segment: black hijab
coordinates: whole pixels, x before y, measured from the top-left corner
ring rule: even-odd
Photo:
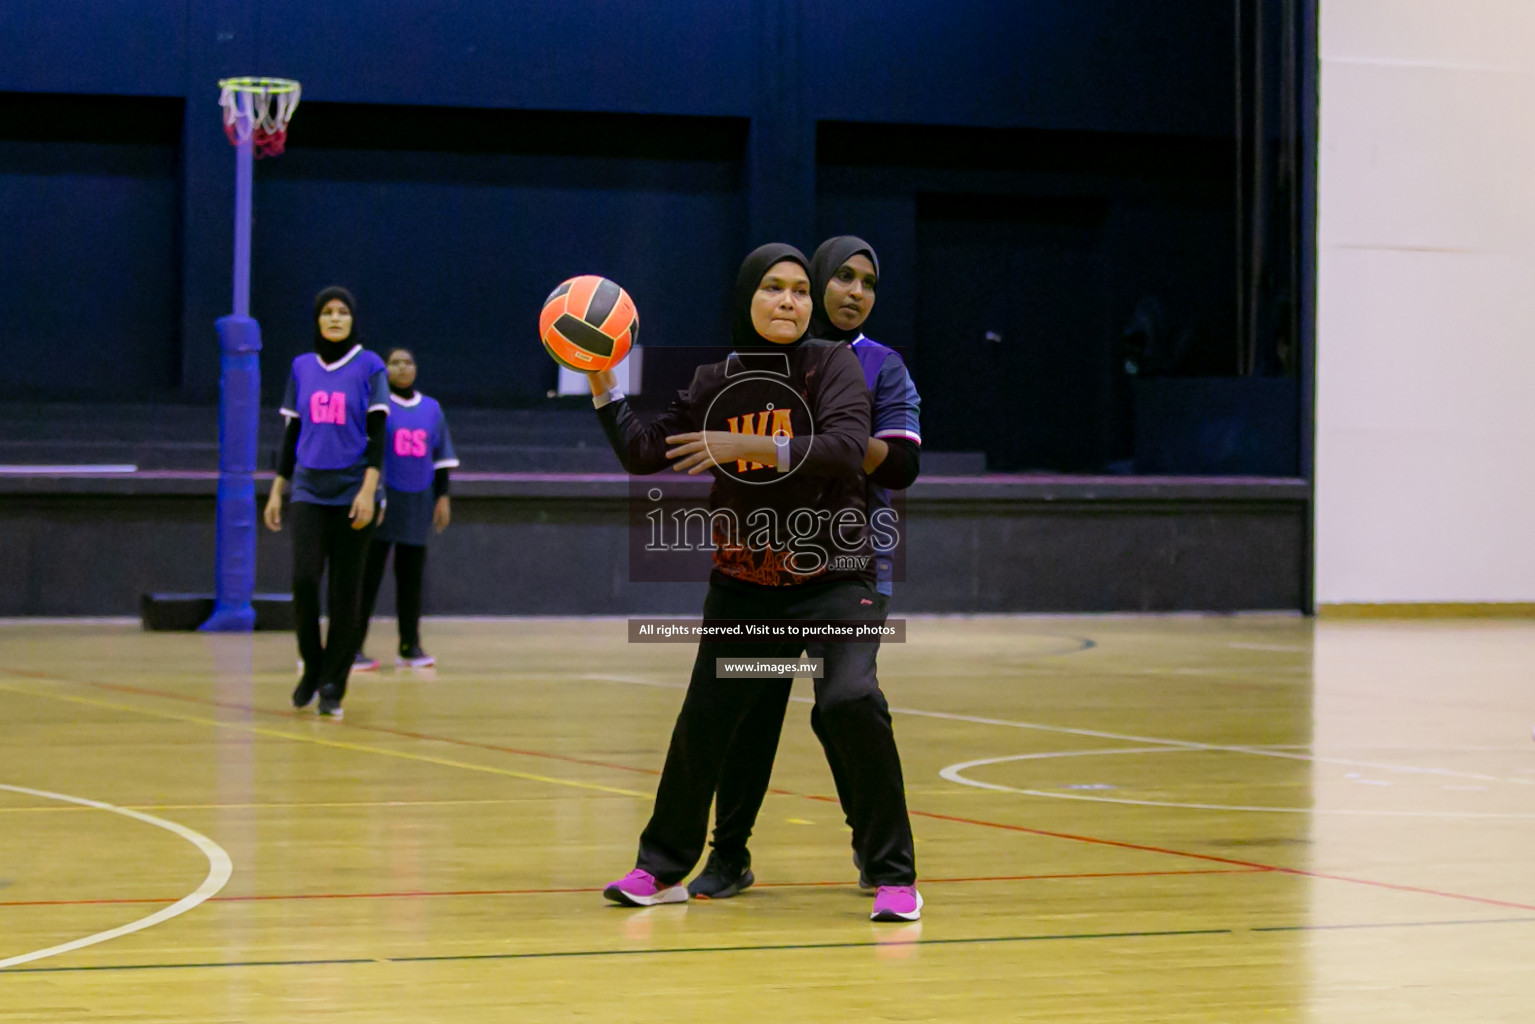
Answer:
[[[783,243],[769,243],[752,251],[742,263],[733,292],[731,343],[736,350],[785,350],[795,347],[804,340],[805,334],[791,343],[779,344],[764,338],[756,331],[751,318],[752,300],[763,278],[772,266],[785,261],[795,262],[809,274],[809,262],[797,248]]]
[[[840,329],[831,322],[825,307],[825,293],[828,285],[840,267],[854,256],[861,253],[867,256],[872,264],[877,279],[879,275],[879,261],[871,245],[857,236],[845,235],[827,239],[817,249],[809,266],[813,303],[813,312],[810,331],[813,336],[827,340],[846,341],[856,338],[861,331],[862,325],[850,331]]]
[[[314,301],[313,311],[314,351],[324,363],[332,364],[340,359],[357,344],[356,307],[355,300],[349,291],[339,286],[330,286],[319,292]],[[353,317],[351,332],[346,338],[338,342],[332,342],[324,338],[320,331],[318,320],[325,303],[337,298],[346,305]]]

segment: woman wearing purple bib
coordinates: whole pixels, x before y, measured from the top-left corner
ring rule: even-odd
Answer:
[[[383,360],[357,343],[353,322],[355,302],[345,288],[329,287],[316,296],[314,351],[295,358],[281,410],[287,424],[277,474],[263,514],[267,527],[275,532],[282,527],[281,499],[291,479],[292,491],[294,615],[303,672],[291,698],[295,709],[305,708],[319,695],[318,714],[339,719],[349,671],[362,639],[361,578],[376,511],[375,499],[383,458],[389,403],[387,377]],[[330,625],[326,642],[321,643],[319,587],[327,566]]]
[[[435,665],[435,659],[421,648],[419,628],[427,541],[432,528],[441,533],[450,522],[449,472],[459,465],[440,403],[415,389],[417,368],[412,351],[399,347],[389,350],[387,364],[391,409],[387,426],[384,471],[388,515],[375,532],[367,556],[363,580],[362,638],[364,642],[391,547],[394,551],[399,646],[396,664],[401,667],[423,668]],[[367,657],[359,647],[354,666],[355,671],[377,670],[378,661]]]

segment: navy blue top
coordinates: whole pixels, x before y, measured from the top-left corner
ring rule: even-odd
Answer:
[[[872,436],[879,439],[901,438],[920,446],[920,398],[903,359],[896,351],[859,334],[850,344],[862,367],[873,405],[871,420]],[[888,489],[870,481],[867,488],[870,535],[876,554],[876,589],[887,596],[893,593],[894,516]],[[882,528],[882,518],[890,521]]]

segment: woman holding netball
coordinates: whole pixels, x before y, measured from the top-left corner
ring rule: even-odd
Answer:
[[[361,635],[353,670],[370,671],[379,666],[362,651],[386,563],[393,547],[399,646],[396,666],[422,668],[433,666],[436,660],[422,649],[419,631],[427,538],[432,530],[441,533],[450,523],[449,472],[458,465],[445,417],[438,401],[416,390],[417,365],[411,350],[398,347],[389,351],[386,361],[391,406],[386,435],[384,477],[388,514],[375,531],[369,548],[363,577]]]
[[[893,590],[893,555],[897,533],[890,491],[907,488],[918,476],[920,448],[920,398],[899,353],[864,336],[861,328],[874,307],[879,275],[877,256],[872,246],[856,236],[839,236],[824,241],[810,261],[813,309],[810,332],[814,338],[847,343],[859,361],[872,405],[871,432],[863,467],[868,479],[867,497],[869,520],[882,526],[870,532],[876,554],[876,615],[883,622]],[[734,736],[717,786],[713,846],[704,870],[688,884],[689,893],[696,898],[730,898],[754,883],[747,841],[767,791],[790,692],[788,683],[767,690]],[[819,708],[811,709],[811,726],[822,742],[839,796],[846,794],[845,775],[836,747],[825,736]],[[870,888],[869,876],[860,870],[860,885]],[[854,863],[862,867],[855,834]],[[813,646],[810,657],[821,657],[825,652]]]
[[[373,527],[389,406],[388,380],[382,359],[359,345],[354,325],[355,301],[345,289],[331,286],[315,297],[314,351],[295,357],[280,412],[287,421],[277,474],[263,514],[267,527],[275,532],[282,528],[282,495],[292,481],[293,587],[297,640],[304,670],[291,698],[295,709],[305,708],[319,695],[318,713],[326,717],[341,717],[348,675],[361,639],[361,577]],[[325,642],[321,640],[319,586],[327,567],[330,626]]]
[[[825,552],[871,555],[866,526],[864,462],[870,430],[868,391],[858,360],[847,345],[806,338],[812,306],[808,261],[792,246],[771,243],[752,252],[741,266],[733,297],[732,354],[726,361],[698,368],[691,384],[656,422],[642,426],[608,372],[590,375],[595,404],[606,434],[626,471],[641,475],[665,469],[714,475],[709,506],[716,525],[714,564],[703,614],[709,625],[752,620],[871,621],[877,609],[871,558],[830,559]],[[717,677],[715,659],[797,657],[806,646],[802,640],[760,643],[706,639],[700,642],[684,703],[675,724],[651,819],[641,835],[636,868],[604,889],[608,899],[634,907],[688,900],[682,883],[703,852],[712,797],[733,734],[759,701],[781,687],[780,680]],[[917,921],[921,909],[899,754],[875,673],[876,642],[826,644],[823,678],[816,680],[815,695],[822,733],[841,766],[845,811],[855,824],[861,863],[878,890],[871,918],[888,921]],[[780,532],[752,529],[769,520],[801,526],[786,542]]]

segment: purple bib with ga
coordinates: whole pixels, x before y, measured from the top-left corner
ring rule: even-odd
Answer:
[[[357,346],[334,364],[324,364],[316,353],[306,353],[295,358],[282,410],[284,415],[299,417],[301,424],[297,450],[297,464],[308,469],[335,470],[351,468],[365,458],[367,447],[367,414],[372,409],[388,410],[385,364],[377,354]]]

